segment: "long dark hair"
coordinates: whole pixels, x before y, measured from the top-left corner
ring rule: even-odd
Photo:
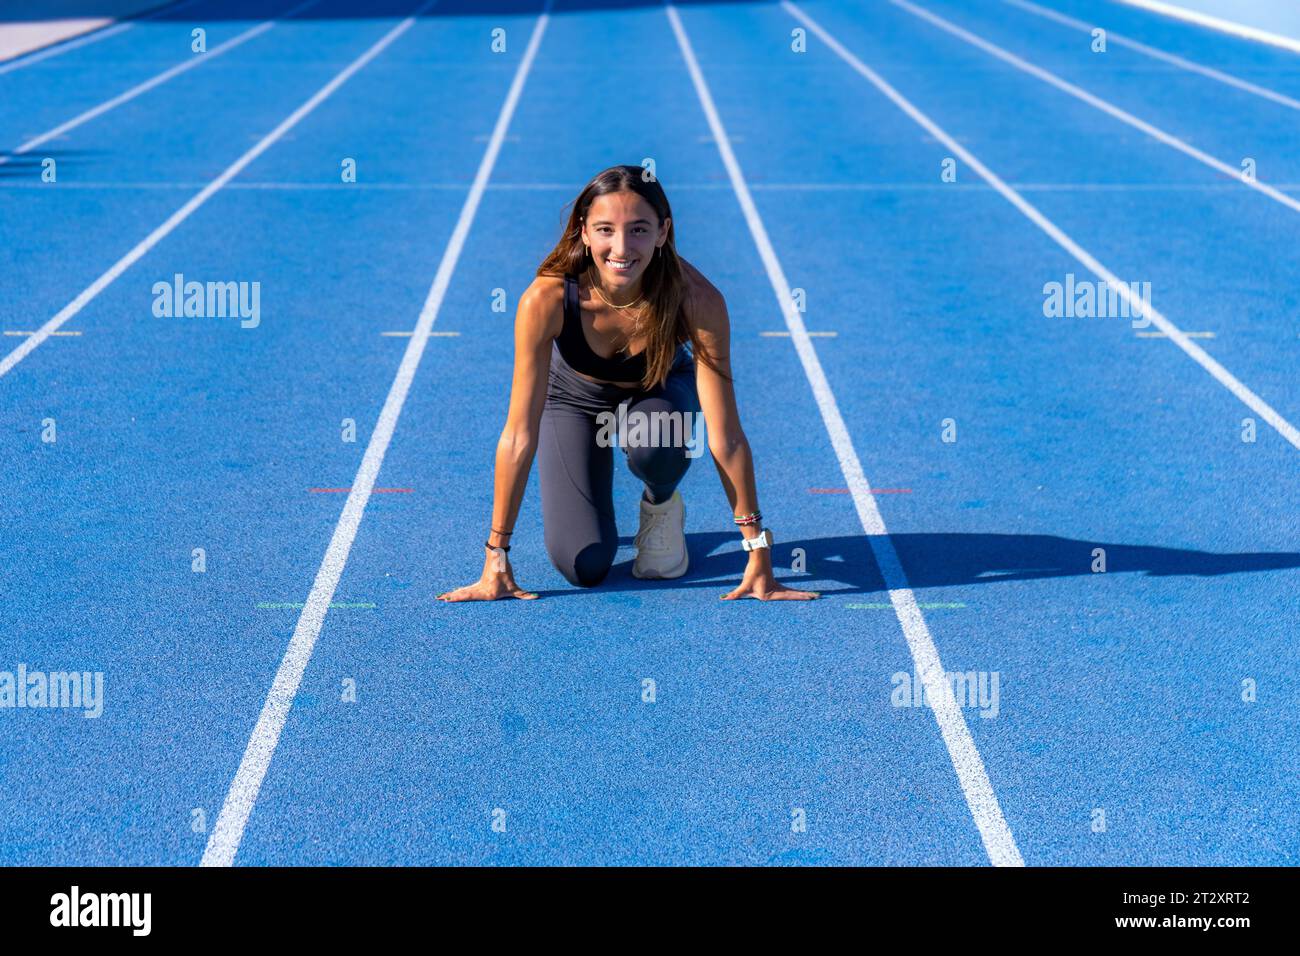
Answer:
[[[642,277],[642,292],[648,307],[642,325],[649,339],[645,352],[646,370],[640,385],[647,390],[665,383],[678,345],[689,341],[695,357],[730,382],[732,378],[720,370],[714,356],[708,352],[687,320],[684,305],[689,289],[675,248],[674,227],[670,222],[665,243],[649,260]],[[628,191],[636,193],[654,209],[660,225],[671,216],[671,209],[665,193],[657,178],[644,179],[641,166],[617,165],[601,171],[583,189],[574,201],[561,238],[537,270],[537,276],[579,275],[586,269],[587,251],[581,239],[582,227],[596,196]]]

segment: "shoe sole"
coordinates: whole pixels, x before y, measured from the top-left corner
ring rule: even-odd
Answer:
[[[667,572],[661,573],[653,573],[639,572],[634,563],[632,572],[633,576],[639,579],[670,579],[679,577],[685,574],[689,564],[689,554],[686,554],[680,564],[676,567]]]

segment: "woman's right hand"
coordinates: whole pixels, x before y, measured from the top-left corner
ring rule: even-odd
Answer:
[[[483,571],[479,580],[472,584],[438,595],[436,599],[448,602],[475,600],[487,601],[510,597],[526,600],[536,599],[539,595],[524,590],[515,583],[512,569],[507,558],[503,556],[499,561],[495,554],[489,553],[486,557]]]

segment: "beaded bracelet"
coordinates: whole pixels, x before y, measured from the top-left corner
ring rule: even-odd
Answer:
[[[756,511],[746,515],[733,517],[734,522],[740,526],[752,525],[761,522],[762,517],[761,512]]]

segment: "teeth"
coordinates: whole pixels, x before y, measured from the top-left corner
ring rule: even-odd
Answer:
[[[610,259],[606,261],[615,269],[628,269],[636,261],[634,260],[623,261]]]

